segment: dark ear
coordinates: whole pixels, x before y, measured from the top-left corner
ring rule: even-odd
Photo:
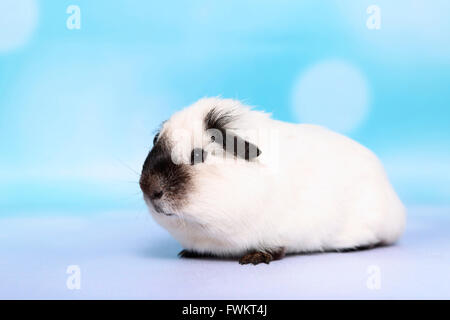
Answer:
[[[261,153],[260,149],[255,145],[251,143],[230,131],[229,130],[209,129],[206,133],[211,137],[211,141],[222,145],[224,150],[230,154],[232,154],[237,157],[247,160],[256,159]]]

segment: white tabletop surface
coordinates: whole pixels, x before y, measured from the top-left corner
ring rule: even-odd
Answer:
[[[450,298],[450,208],[416,208],[409,208],[407,230],[400,242],[394,246],[347,253],[324,253],[290,256],[267,265],[239,265],[236,261],[213,259],[179,259],[176,254],[183,248],[160,227],[144,212],[119,212],[88,214],[82,216],[52,213],[46,217],[38,216],[5,217],[0,219],[0,298],[39,299],[120,299],[308,299],[323,298],[327,299],[344,298],[368,299],[399,298]],[[67,267],[76,265],[80,272],[80,289],[67,288]]]

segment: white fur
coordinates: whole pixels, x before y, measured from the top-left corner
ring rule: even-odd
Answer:
[[[266,133],[273,133],[272,138],[249,138],[263,152],[258,158],[249,162],[236,160],[231,158],[214,163],[219,157],[209,154],[206,162],[192,166],[194,179],[186,203],[182,209],[174,210],[175,215],[167,216],[152,211],[154,218],[174,236],[185,248],[199,252],[227,255],[238,255],[250,250],[266,250],[284,247],[287,253],[349,248],[373,244],[390,244],[396,241],[402,233],[405,225],[405,209],[389,182],[380,162],[373,153],[353,140],[316,125],[286,123],[271,119],[268,114],[252,110],[234,99],[204,98],[187,108],[175,114],[164,124],[161,133],[169,137],[177,157],[188,159],[193,146],[219,151],[221,147],[204,139],[198,139],[194,146],[179,139],[176,133],[183,129],[193,136],[203,132],[203,118],[213,106],[240,116],[231,126],[239,130],[258,129]]]

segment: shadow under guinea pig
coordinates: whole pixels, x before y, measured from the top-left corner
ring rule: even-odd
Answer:
[[[139,254],[145,258],[150,258],[171,259],[178,259],[177,255],[183,248],[175,240],[170,237],[162,237],[153,240],[145,246],[144,246],[139,250]]]
[[[190,255],[189,252],[183,249],[180,244],[170,237],[161,237],[153,241],[139,250],[139,255],[145,258],[153,258],[177,260],[189,260],[193,259],[198,260],[205,260],[236,261],[240,258],[237,257],[219,257],[217,256],[204,254],[200,255],[201,254]]]
[[[182,248],[180,244],[170,237],[164,237],[156,239],[139,251],[140,255],[146,258],[155,258],[176,260],[180,259],[183,260],[190,259],[203,260],[238,261],[240,257],[221,257],[213,255],[193,253]],[[331,250],[317,251],[294,253],[287,254],[284,258],[299,256],[309,256],[328,253],[349,253],[376,249],[386,247],[384,244],[377,244],[376,245],[364,246],[338,250]]]

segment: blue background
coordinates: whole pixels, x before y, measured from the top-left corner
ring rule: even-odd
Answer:
[[[403,201],[408,205],[450,205],[450,1],[206,1],[61,1],[1,0],[0,20],[11,19],[0,25],[0,216],[89,214],[101,210],[145,210],[137,182],[141,165],[151,145],[155,129],[174,112],[204,96],[220,96],[241,99],[259,109],[272,112],[274,118],[292,122],[301,122],[304,107],[317,123],[328,124],[372,149],[382,160],[390,178]],[[365,10],[373,3],[381,8],[381,29],[369,29],[365,24],[370,15]],[[81,29],[67,29],[66,22],[70,15],[65,11],[70,4],[81,8]],[[350,127],[344,125],[348,119],[355,119]],[[333,105],[334,110],[320,108]],[[298,102],[297,95],[307,99]]]

